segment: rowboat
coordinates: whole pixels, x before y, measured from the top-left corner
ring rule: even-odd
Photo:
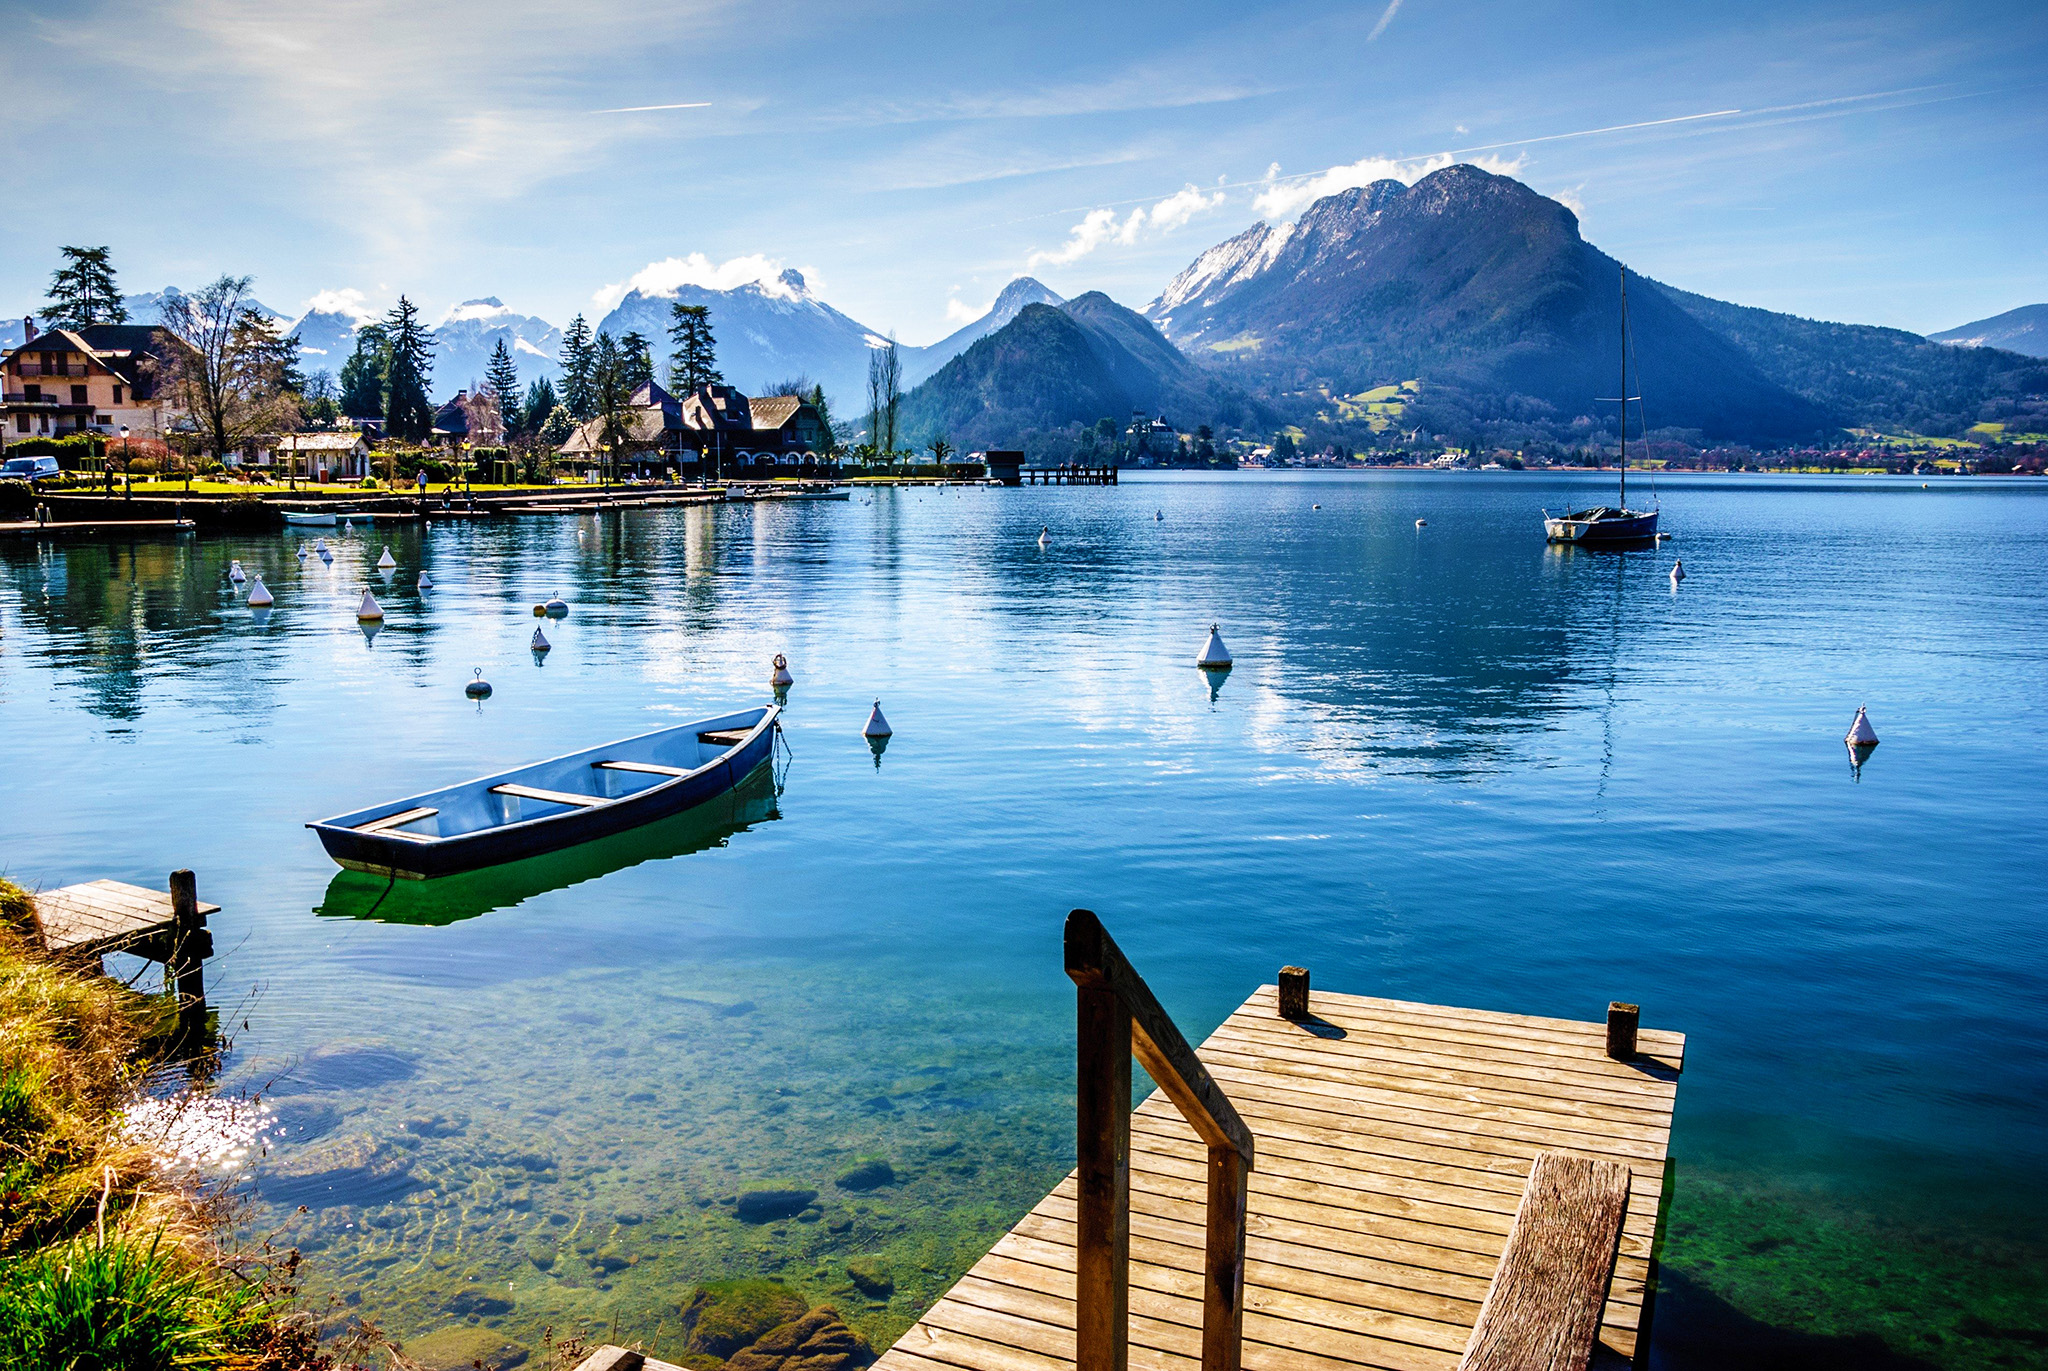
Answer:
[[[338,522],[336,514],[330,511],[284,511],[284,518],[288,525],[305,526],[335,526]]]
[[[329,856],[344,868],[406,879],[426,879],[474,870],[562,849],[634,828],[702,803],[728,791],[770,759],[779,709],[769,705],[670,727],[307,824],[319,837]]]

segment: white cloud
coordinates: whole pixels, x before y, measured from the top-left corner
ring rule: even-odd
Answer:
[[[1368,42],[1376,41],[1388,27],[1402,5],[1403,0],[1390,0],[1381,16],[1366,38]]]
[[[685,257],[670,257],[648,265],[623,282],[606,285],[593,294],[594,303],[607,310],[617,305],[626,294],[636,290],[644,295],[673,296],[683,285],[715,290],[731,290],[752,283],[759,283],[768,294],[797,299],[797,292],[779,280],[784,263],[757,253],[734,258],[715,264],[702,252],[694,252]]]
[[[1027,259],[1027,268],[1069,264],[1110,242],[1126,246],[1134,245],[1148,226],[1157,233],[1170,233],[1198,215],[1212,211],[1227,201],[1226,193],[1220,189],[1209,193],[1191,184],[1149,207],[1135,207],[1120,221],[1114,209],[1102,208],[1089,211],[1081,222],[1070,227],[1068,240],[1057,249],[1033,251]]]
[[[307,300],[304,307],[307,312],[337,313],[351,318],[359,324],[371,320],[375,315],[368,307],[366,296],[362,291],[352,288],[322,290]]]
[[[435,328],[451,322],[480,321],[515,314],[510,307],[499,304],[492,304],[485,301],[471,301],[450,308],[436,324]]]
[[[947,321],[962,324],[970,323],[986,315],[993,305],[977,307],[967,304],[955,295],[947,298],[945,310]]]
[[[1268,171],[1267,188],[1256,197],[1255,207],[1262,217],[1274,220],[1290,218],[1318,199],[1387,178],[1411,184],[1427,175],[1454,164],[1469,164],[1496,174],[1512,176],[1520,174],[1523,158],[1505,159],[1493,156],[1459,157],[1442,153],[1416,159],[1369,157],[1347,165],[1296,178],[1279,177],[1277,163]]]

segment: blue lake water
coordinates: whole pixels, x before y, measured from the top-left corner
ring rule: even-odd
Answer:
[[[1061,1175],[1071,1159],[1071,993],[1057,949],[1066,910],[1095,908],[1195,1041],[1286,962],[1329,989],[1592,1020],[1615,998],[1690,1036],[1652,1360],[1656,1365],[2033,1366],[2048,1361],[2042,1170],[2048,1159],[2048,867],[2038,835],[2048,743],[2048,483],[1704,477],[1660,482],[1669,544],[1610,555],[1545,548],[1538,516],[1607,489],[1599,478],[1529,474],[1240,475],[1130,479],[1118,489],[877,491],[844,505],[646,511],[331,534],[334,565],[294,557],[300,537],[0,544],[0,749],[7,876],[34,886],[110,877],[151,884],[188,865],[220,913],[208,987],[233,1038],[224,1085],[263,1090],[278,1119],[251,1224],[278,1224],[315,1259],[314,1283],[408,1337],[482,1326],[531,1351],[545,1328],[666,1336],[696,1280],[775,1273],[881,1340],[895,1335]],[[774,653],[791,660],[786,760],[731,801],[640,834],[437,889],[339,875],[302,823],[454,779],[763,700]],[[770,1180],[820,1194],[794,1221],[739,1223],[731,1196]],[[573,604],[543,665],[528,653],[533,603],[558,590]],[[224,576],[231,556],[264,574],[278,605],[259,626]],[[1215,620],[1238,663],[1218,684],[1190,665]],[[1861,703],[1884,741],[1858,773],[1841,738]],[[843,1268],[856,1255],[889,1265],[894,1294],[856,1292]],[[853,1190],[835,1179],[866,1158],[890,1161],[895,1184]],[[898,732],[879,758],[858,734],[876,698]],[[350,612],[366,583],[388,608],[372,642]],[[387,540],[401,569],[388,587],[370,567]],[[480,666],[496,692],[479,706],[461,688]]]

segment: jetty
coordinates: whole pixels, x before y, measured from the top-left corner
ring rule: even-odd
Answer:
[[[205,1011],[204,962],[214,949],[205,921],[221,907],[197,900],[195,873],[183,869],[170,874],[167,890],[159,891],[111,880],[98,880],[37,893],[33,896],[37,927],[46,951],[58,962],[98,972],[105,955],[124,952],[164,964],[168,986],[178,998],[181,1017],[190,1024],[203,1023]]]
[[[1092,466],[1069,464],[1046,467],[1020,467],[1017,471],[1018,483],[1024,485],[1055,485],[1110,486],[1118,485],[1118,469],[1115,465]]]

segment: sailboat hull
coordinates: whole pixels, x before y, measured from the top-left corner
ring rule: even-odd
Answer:
[[[1657,534],[1659,511],[1653,510],[1647,512],[1597,508],[1545,519],[1546,538],[1549,542],[1582,545],[1608,545],[1622,543],[1653,541]]]

